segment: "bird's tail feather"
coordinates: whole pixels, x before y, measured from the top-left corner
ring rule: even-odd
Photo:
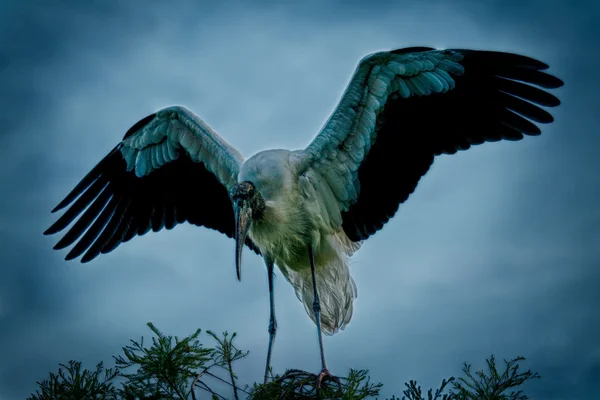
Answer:
[[[349,256],[334,257],[326,265],[317,265],[316,272],[316,279],[321,311],[321,323],[323,334],[332,335],[345,328],[351,319],[353,311],[353,302],[357,295],[357,288],[349,269]],[[298,299],[303,302],[306,312],[316,325],[316,317],[313,307],[314,296],[311,271],[309,267],[301,270],[293,270],[284,266],[280,268],[282,273],[293,286]]]

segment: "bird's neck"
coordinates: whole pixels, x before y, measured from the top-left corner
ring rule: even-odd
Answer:
[[[304,213],[302,204],[295,204],[281,200],[267,200],[262,218],[259,220],[254,220],[250,228],[249,235],[252,241],[260,247],[262,254],[267,254],[281,265],[295,265],[299,259],[305,256],[307,246],[311,241],[311,230]]]
[[[253,220],[263,225],[278,226],[289,224],[296,220],[298,215],[302,213],[303,205],[287,199],[265,200],[261,199],[262,202],[256,205],[260,217],[253,217]]]

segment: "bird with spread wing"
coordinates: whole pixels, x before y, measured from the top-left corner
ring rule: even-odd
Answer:
[[[543,107],[559,106],[558,98],[544,90],[562,87],[563,81],[545,72],[547,64],[525,56],[501,52],[457,49],[439,50],[421,46],[375,53],[362,59],[333,113],[313,141],[304,149],[294,151],[278,149],[262,151],[246,159],[191,111],[178,105],[164,108],[140,120],[127,131],[123,139],[98,163],[52,211],[66,210],[44,234],[55,234],[70,227],[54,247],[59,250],[74,244],[66,257],[67,261],[81,256],[85,263],[133,238],[186,222],[216,230],[235,239],[236,278],[241,279],[241,258],[244,245],[263,257],[267,269],[270,304],[269,340],[265,373],[266,382],[276,330],[273,284],[274,264],[292,286],[317,328],[322,368],[317,385],[329,374],[325,361],[321,332],[332,334],[342,329],[350,322],[357,290],[349,269],[349,259],[364,241],[382,228],[414,191],[421,177],[428,171],[437,155],[454,153],[485,142],[520,139],[541,134],[538,124],[552,123],[553,118]]]

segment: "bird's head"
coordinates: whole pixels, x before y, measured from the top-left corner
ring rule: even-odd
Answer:
[[[241,280],[241,258],[245,240],[253,220],[257,220],[261,218],[265,208],[265,202],[262,195],[252,182],[246,181],[237,184],[231,188],[230,195],[233,205],[235,220],[235,230],[236,248],[235,253],[236,269],[238,280]]]

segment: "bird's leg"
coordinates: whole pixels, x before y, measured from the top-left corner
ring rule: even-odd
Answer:
[[[314,255],[314,251],[311,245],[308,249],[309,253],[312,279],[314,300],[313,303],[313,309],[315,313],[320,353],[322,369],[317,378],[317,382],[316,386],[318,391],[325,377],[329,377],[336,382],[341,392],[341,384],[338,378],[331,374],[326,367],[324,352],[323,342],[322,338],[320,304],[317,287]]]
[[[271,362],[272,348],[277,328],[277,324],[275,316],[274,301],[273,279],[274,275],[274,264],[273,260],[269,257],[265,257],[265,262],[267,267],[268,277],[269,292],[270,304],[270,320],[268,329],[269,335],[269,340],[266,364],[264,378],[264,384],[268,383],[268,376]]]
[[[313,288],[313,310],[315,313],[318,337],[322,367],[323,370],[326,371],[326,364],[324,354],[324,350],[323,345],[321,328],[320,309],[320,304],[317,287],[316,280],[316,276],[314,256],[314,252],[312,246],[309,246],[309,254],[311,271]]]

